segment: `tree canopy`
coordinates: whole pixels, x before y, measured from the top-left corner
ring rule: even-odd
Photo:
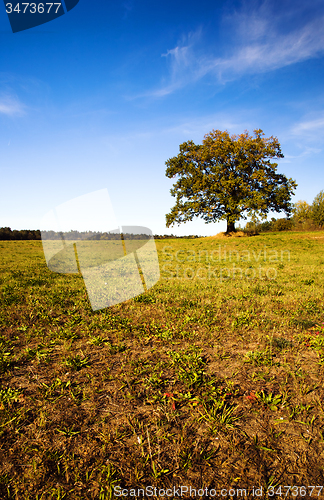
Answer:
[[[312,208],[307,202],[303,200],[300,200],[294,204],[293,212],[293,216],[297,223],[303,223],[312,218]]]
[[[311,210],[312,217],[315,223],[322,227],[324,226],[324,192],[323,190],[314,198]]]
[[[239,135],[230,136],[227,131],[213,130],[204,136],[203,145],[197,145],[191,140],[180,145],[180,154],[166,161],[166,177],[171,178],[177,178],[170,192],[176,199],[176,204],[166,216],[166,223],[167,227],[176,223],[190,221],[195,217],[200,217],[207,223],[223,220],[227,220],[227,232],[235,231],[235,222],[247,216],[258,215],[265,219],[269,211],[284,211],[288,216],[292,213],[291,195],[297,186],[294,180],[276,172],[278,164],[269,162],[273,158],[283,158],[280,145],[276,137],[265,138],[262,129],[256,129],[251,137],[247,131]]]

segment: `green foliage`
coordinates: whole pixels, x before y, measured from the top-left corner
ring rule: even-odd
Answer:
[[[253,220],[247,223],[243,231],[248,234],[258,234],[262,232],[276,231],[301,230],[305,231],[319,229],[324,225],[324,191],[321,191],[314,199],[313,204],[309,205],[306,201],[300,200],[293,204],[292,213],[292,218],[285,218],[277,219],[273,218],[269,221],[263,222],[257,220]]]
[[[21,390],[15,389],[9,387],[5,389],[0,389],[0,405],[3,404],[10,405],[11,403],[19,401],[19,400],[21,394]]]
[[[312,218],[312,208],[307,202],[303,200],[300,200],[294,204],[293,215],[295,221],[299,223],[302,223]]]
[[[195,348],[190,348],[187,350],[182,350],[177,352],[169,351],[168,355],[169,354],[177,368],[178,376],[179,380],[180,380],[186,384],[188,388],[195,387],[200,387],[205,383],[206,379],[206,374],[204,370],[206,364],[201,355],[200,351]]]
[[[324,225],[324,191],[322,190],[314,199],[311,209],[312,217],[313,221],[321,227]]]
[[[41,238],[41,232],[38,230],[13,230],[12,231],[10,227],[1,227],[0,230],[0,240],[40,240]]]
[[[235,411],[237,408],[237,406],[230,405],[225,403],[224,399],[218,399],[220,400],[215,400],[204,403],[204,407],[205,413],[199,418],[206,421],[210,428],[213,433],[217,432],[221,428],[233,429],[235,426],[235,424],[240,418],[239,414],[235,415]]]
[[[250,363],[255,366],[267,365],[271,365],[272,363],[272,359],[273,355],[267,347],[264,351],[260,350],[250,351],[246,353],[244,360],[245,362]]]
[[[252,320],[249,310],[244,312],[240,313],[240,315],[232,321],[232,325],[231,325],[233,329],[242,327],[247,326],[249,326]]]
[[[205,135],[202,145],[195,145],[191,140],[180,145],[180,152],[177,156],[167,160],[166,176],[170,178],[179,177],[170,192],[176,199],[176,204],[166,216],[167,227],[175,223],[190,221],[198,215],[207,223],[222,220],[227,220],[227,232],[235,230],[235,222],[242,218],[246,219],[245,213],[252,215],[260,214],[264,218],[270,209],[277,212],[284,210],[289,216],[292,208],[290,198],[293,191],[297,186],[296,182],[276,173],[277,163],[270,163],[271,158],[283,158],[278,139],[274,137],[265,138],[262,129],[254,130],[254,137],[249,135],[247,131],[240,135],[229,135],[227,131],[223,132],[215,130]]]
[[[294,220],[287,218],[282,218],[278,219],[272,218],[271,221],[267,221],[262,223],[260,221],[256,222],[251,221],[247,223],[244,229],[244,232],[252,234],[258,234],[261,232],[266,232],[273,231],[271,232],[280,231],[287,231],[293,229],[294,225]]]
[[[285,218],[280,218],[282,219],[277,219],[277,220],[273,222],[272,229],[274,231],[284,231],[291,230],[293,226],[293,222],[289,219]]]
[[[155,297],[151,295],[147,294],[142,294],[137,296],[132,300],[137,303],[144,303],[146,304],[155,303],[156,301]]]
[[[83,359],[80,355],[76,355],[74,356],[72,355],[68,357],[65,362],[66,365],[74,370],[78,370],[77,371],[83,368],[84,367],[88,366],[88,357],[83,357]]]
[[[11,285],[5,285],[1,288],[0,295],[0,305],[7,307],[15,304],[19,304],[22,300],[21,296],[19,295],[19,291],[18,287],[15,287]]]
[[[271,393],[267,394],[262,390],[260,393],[256,393],[256,399],[258,400],[271,409],[269,410],[276,411],[278,408],[279,404],[283,403],[282,402],[282,396],[280,395],[275,395]]]
[[[100,336],[90,336],[89,341],[88,339],[88,344],[94,345],[97,346],[103,346],[107,343],[110,344],[108,339],[103,338]]]
[[[3,372],[7,371],[11,366],[13,361],[12,358],[12,349],[13,351],[12,343],[7,339],[1,335],[0,340],[0,373]]]

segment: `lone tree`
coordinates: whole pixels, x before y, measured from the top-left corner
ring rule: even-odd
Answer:
[[[227,221],[227,233],[235,232],[235,222],[241,218],[246,219],[245,213],[250,216],[260,215],[264,220],[269,211],[284,211],[289,217],[293,207],[290,201],[293,191],[297,186],[296,182],[276,173],[277,163],[270,163],[270,158],[284,158],[277,137],[265,138],[262,129],[256,129],[252,137],[247,130],[243,134],[230,136],[227,131],[214,130],[204,136],[203,145],[196,145],[191,140],[180,145],[180,154],[166,161],[166,177],[171,178],[178,178],[170,192],[176,199],[176,204],[166,216],[166,222],[167,228],[176,223],[191,221],[194,217],[199,216],[207,223],[223,220]]]

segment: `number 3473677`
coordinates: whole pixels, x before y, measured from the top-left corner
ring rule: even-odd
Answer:
[[[14,12],[23,14],[28,13],[37,13],[42,14],[44,13],[49,14],[51,11],[57,13],[59,9],[62,4],[60,3],[17,3],[14,7],[12,3],[6,3],[6,11],[9,15]]]

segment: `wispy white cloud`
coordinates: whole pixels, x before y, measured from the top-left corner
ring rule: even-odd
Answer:
[[[10,96],[0,96],[0,114],[4,114],[10,116],[20,116],[24,114],[25,112],[25,107],[17,98]]]
[[[314,133],[323,135],[324,129],[324,114],[321,116],[311,120],[305,120],[300,122],[296,124],[292,127],[292,133],[295,135],[314,134]]]
[[[293,155],[285,154],[285,158],[284,159],[280,159],[280,163],[292,163],[292,159],[294,162],[294,160],[307,157],[308,156],[320,153],[322,152],[322,149],[318,148],[305,147],[305,145],[301,145],[306,148],[304,150],[304,151],[298,155]]]
[[[202,29],[190,34],[186,40],[182,39],[174,48],[161,55],[167,58],[170,72],[169,81],[158,89],[151,91],[148,95],[157,96],[163,96],[173,92],[208,75],[214,76],[217,81],[223,84],[236,79],[245,74],[252,74],[268,72],[322,55],[324,51],[324,32],[323,27],[324,19],[323,15],[310,20],[303,25],[288,32],[282,28],[283,20],[272,15],[268,2],[265,2],[257,8],[234,13],[226,18],[226,24],[230,33],[228,43],[223,46],[231,45],[231,49],[224,55],[218,57],[211,51],[202,50],[199,43],[202,36]],[[211,42],[204,45],[210,47]]]
[[[215,60],[215,70],[220,70],[226,78],[226,73],[238,74],[246,72],[259,72],[270,71],[315,57],[324,52],[324,34],[323,27],[324,15],[322,18],[309,23],[301,29],[285,35],[277,35],[267,42],[250,44],[237,50],[235,54],[226,60]]]
[[[297,149],[301,150],[301,153],[295,156],[284,155],[289,159],[290,158],[294,159],[304,157],[311,155],[317,155],[323,151],[324,143],[324,111],[319,112],[314,112],[308,113],[298,121],[292,124],[285,134],[285,140],[294,143]]]
[[[149,95],[160,97],[167,95],[184,86],[190,81],[194,81],[200,78],[200,67],[195,64],[195,60],[197,56],[195,52],[195,48],[199,43],[202,32],[201,27],[194,32],[190,32],[186,37],[182,37],[177,46],[163,54],[160,56],[166,58],[168,62],[170,74],[168,83],[157,89],[149,93]]]

